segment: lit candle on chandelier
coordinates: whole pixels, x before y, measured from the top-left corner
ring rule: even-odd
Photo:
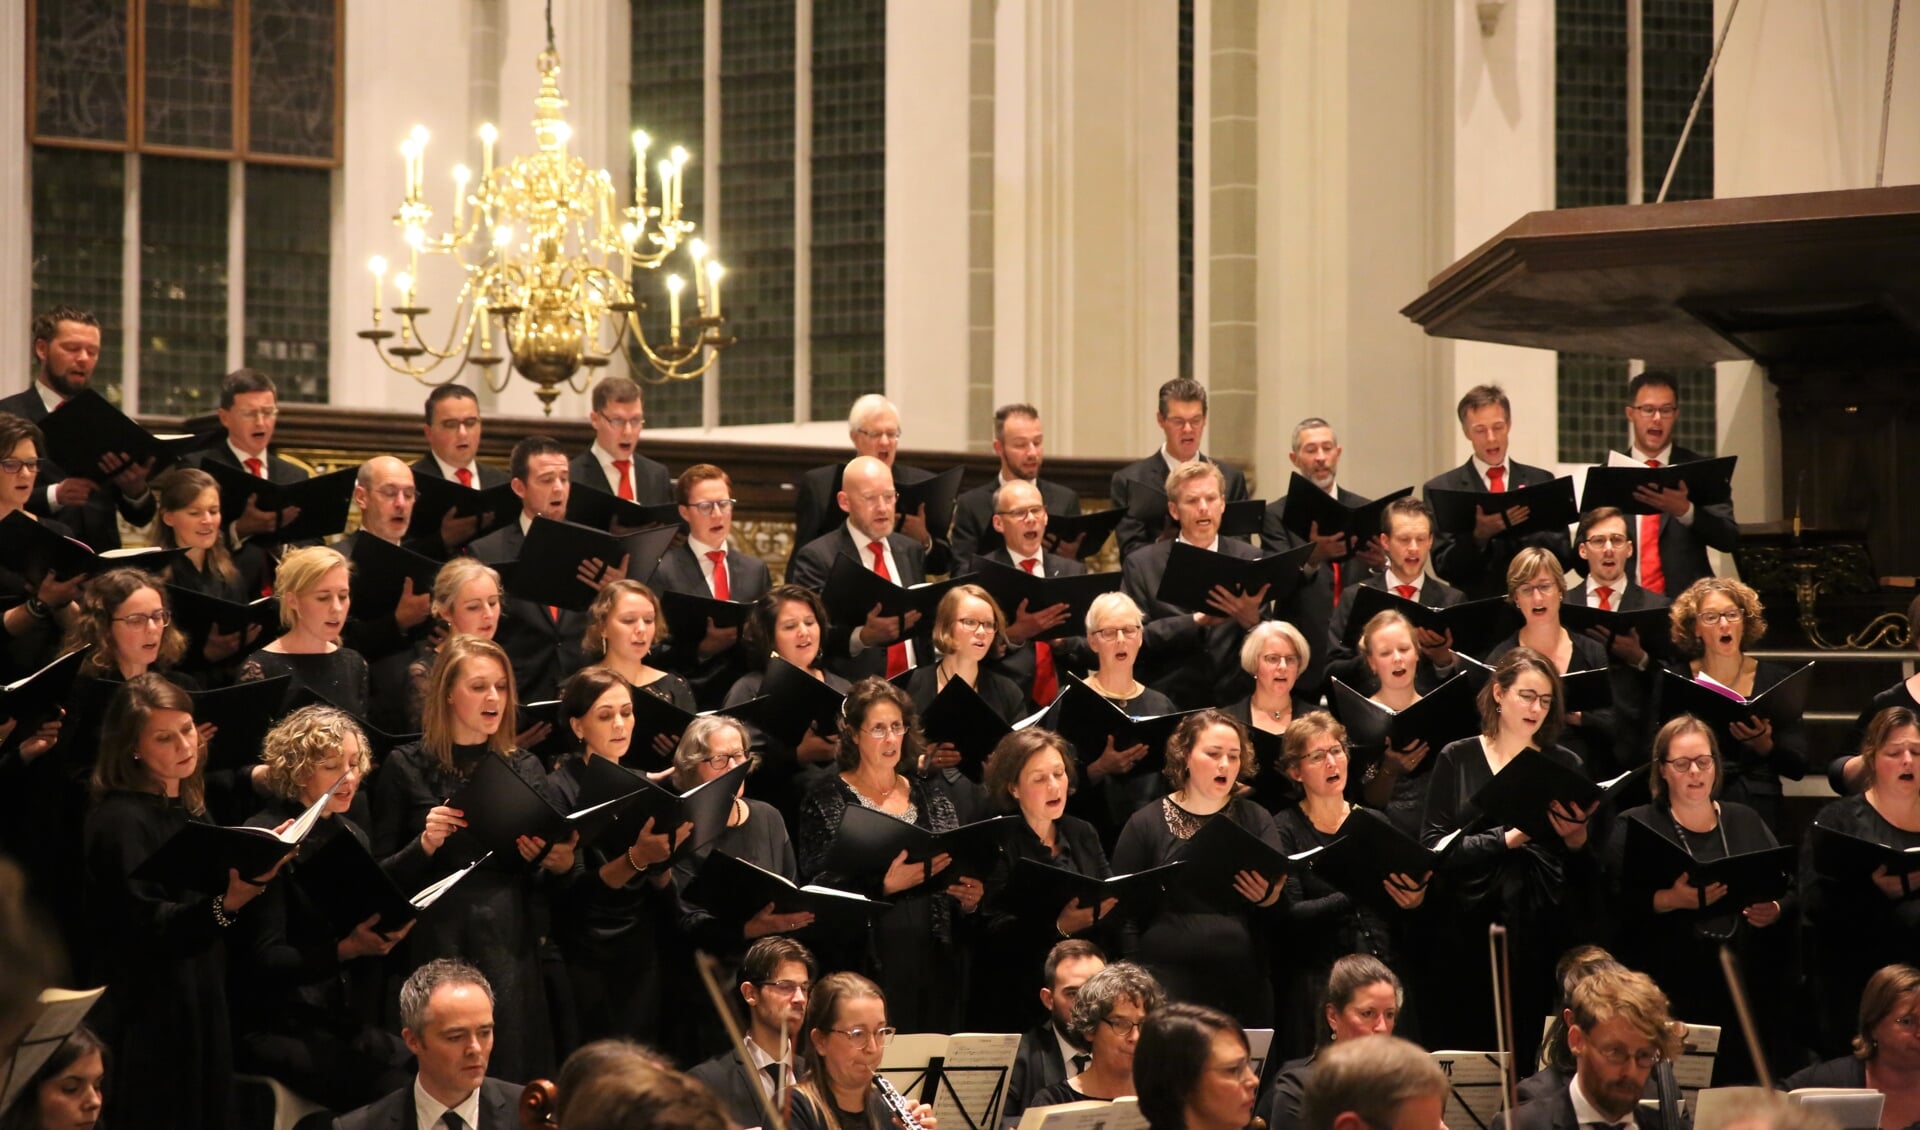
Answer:
[[[454,229],[456,233],[464,226],[464,208],[467,192],[467,186],[471,177],[471,171],[464,165],[457,165],[451,170],[456,189],[454,208]]]
[[[489,176],[493,170],[494,162],[493,147],[498,138],[498,131],[491,122],[485,123],[480,127],[479,134],[483,144],[483,179]]]
[[[674,217],[674,195],[673,186],[674,168],[670,159],[662,159],[657,166],[660,179],[662,183],[662,193],[660,209],[660,216],[663,223]]]
[[[692,239],[689,250],[693,265],[693,273],[698,308],[703,314],[706,310],[708,291],[707,276],[705,268],[705,259],[708,252],[704,240]]]
[[[373,307],[373,321],[376,328],[381,322],[383,304],[382,295],[384,275],[388,267],[387,261],[382,257],[377,255],[369,258],[368,267],[373,276],[375,285]]]
[[[635,159],[634,174],[635,207],[637,212],[644,213],[646,198],[645,176],[646,170],[646,157],[650,142],[648,134],[642,130],[637,130],[631,135]]]
[[[684,205],[683,195],[684,185],[684,167],[690,157],[684,147],[676,146],[671,151],[674,169],[673,186],[673,211],[677,217],[682,210]]]
[[[709,282],[710,316],[716,320],[721,318],[721,280],[725,272],[724,267],[716,259],[707,262],[707,271]]]
[[[423,125],[416,125],[412,130],[409,139],[413,146],[414,167],[412,180],[414,199],[418,200],[424,192],[424,154],[430,135]]]
[[[669,312],[671,341],[677,347],[680,342],[680,296],[685,282],[677,275],[670,275],[666,280],[670,298]]]

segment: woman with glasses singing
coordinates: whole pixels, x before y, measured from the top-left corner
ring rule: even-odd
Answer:
[[[1276,1027],[1274,1055],[1290,1060],[1311,1050],[1320,1024],[1311,1007],[1336,961],[1349,954],[1367,955],[1397,967],[1402,946],[1396,944],[1395,933],[1408,928],[1407,914],[1424,906],[1430,874],[1395,874],[1369,895],[1344,892],[1310,870],[1286,886],[1281,904],[1291,940],[1282,962],[1285,973],[1280,999],[1290,1003]],[[1290,855],[1330,845],[1339,839],[1349,820],[1377,819],[1380,814],[1363,812],[1346,798],[1351,768],[1346,729],[1326,711],[1314,710],[1292,720],[1283,739],[1282,770],[1303,789],[1303,799],[1274,813],[1282,850]]]
[[[1618,955],[1628,966],[1645,971],[1669,992],[1678,1014],[1695,1023],[1718,1025],[1722,1032],[1716,1079],[1733,1085],[1753,1082],[1751,1060],[1738,1018],[1721,977],[1711,976],[1720,944],[1733,943],[1752,983],[1773,983],[1772,973],[1791,979],[1785,929],[1775,929],[1793,900],[1787,895],[1748,905],[1734,903],[1724,883],[1695,886],[1689,873],[1681,873],[1671,884],[1655,887],[1646,876],[1626,870],[1627,840],[1650,831],[1702,864],[1777,847],[1776,838],[1755,810],[1732,800],[1718,800],[1721,760],[1712,727],[1684,713],[1667,722],[1655,736],[1649,780],[1653,802],[1624,812],[1613,828],[1608,856],[1618,895]],[[1778,1031],[1780,994],[1760,994],[1752,1001],[1764,1031]],[[1767,1047],[1785,1047],[1785,1040],[1766,1040]]]
[[[1027,1109],[1091,1100],[1110,1101],[1135,1094],[1133,1067],[1141,1029],[1148,1018],[1166,1004],[1166,994],[1157,981],[1140,966],[1123,961],[1106,966],[1080,986],[1069,1022],[1070,1031],[1090,1050],[1088,1065],[1081,1073],[1045,1088],[1027,1102]]]
[[[1001,609],[981,586],[964,584],[949,590],[937,607],[931,639],[940,657],[936,664],[919,666],[907,674],[904,685],[919,712],[924,713],[955,678],[969,685],[1001,720],[1010,724],[1032,712],[1026,695],[1015,682],[982,666],[985,662],[998,657],[1005,651],[1006,623]],[[960,753],[951,743],[940,742],[928,744],[929,769],[940,772],[946,778],[963,823],[985,816],[990,800],[979,786],[959,773]]]
[[[1920,712],[1892,706],[1874,717],[1860,749],[1870,783],[1863,793],[1832,801],[1815,818],[1815,827],[1802,844],[1800,882],[1808,923],[1806,968],[1822,1012],[1824,1041],[1817,1050],[1826,1055],[1840,1054],[1846,1042],[1853,1006],[1872,971],[1891,962],[1905,960],[1920,952],[1920,864],[1883,864],[1870,870],[1822,851],[1823,829],[1904,852],[1920,848]]]
[[[794,1090],[789,1122],[792,1130],[902,1130],[874,1084],[874,1077],[895,1032],[888,1019],[888,998],[876,983],[856,973],[838,972],[815,981],[802,1025],[800,1052],[806,1079]],[[903,1130],[938,1130],[932,1106],[907,1100],[914,1124]]]
[[[1089,644],[1097,665],[1085,680],[1088,687],[1125,712],[1136,717],[1170,714],[1177,710],[1171,699],[1139,682],[1133,673],[1143,645],[1144,616],[1137,604],[1123,592],[1099,595],[1092,603],[1086,617]],[[1159,774],[1132,771],[1151,752],[1144,743],[1117,749],[1110,738],[1102,751],[1082,751],[1086,758],[1084,783],[1074,796],[1074,811],[1097,828],[1104,845],[1113,846],[1123,825],[1138,808],[1165,794],[1167,784]]]
[[[1693,680],[1710,680],[1750,700],[1795,670],[1794,665],[1749,657],[1745,650],[1764,636],[1767,626],[1760,597],[1752,588],[1732,578],[1708,577],[1698,581],[1676,597],[1670,609],[1672,641],[1687,658],[1669,669]],[[1797,781],[1806,774],[1810,761],[1804,723],[1799,717],[1777,723],[1758,716],[1715,731],[1725,770],[1722,794],[1752,806],[1775,828],[1780,828],[1782,777]],[[1659,683],[1648,716],[1661,718]]]
[[[605,585],[588,611],[589,625],[582,643],[587,655],[603,654],[602,663],[626,681],[637,692],[649,694],[692,714],[698,708],[692,689],[682,677],[651,666],[649,659],[654,646],[665,639],[667,628],[657,595],[647,585],[626,578]],[[680,734],[653,734],[650,749],[652,765],[669,758],[679,741]]]
[[[1423,1008],[1426,1042],[1436,1047],[1492,1047],[1495,1033],[1486,1004],[1492,993],[1487,955],[1488,925],[1498,923],[1507,927],[1512,969],[1514,1048],[1537,1047],[1542,1017],[1551,1003],[1552,973],[1557,955],[1591,929],[1599,887],[1599,870],[1589,844],[1589,819],[1598,808],[1553,803],[1545,817],[1551,835],[1540,843],[1516,826],[1475,829],[1481,820],[1473,796],[1524,752],[1542,754],[1578,772],[1579,759],[1555,742],[1563,726],[1561,685],[1557,668],[1548,657],[1521,645],[1505,653],[1478,696],[1482,733],[1443,747],[1432,772],[1420,839],[1431,849],[1450,841],[1437,878],[1448,905],[1450,928],[1436,933],[1433,958],[1444,977],[1434,978],[1432,1008]]]
[[[1260,621],[1247,635],[1241,646],[1240,660],[1243,670],[1255,680],[1250,696],[1222,709],[1248,729],[1257,761],[1253,787],[1255,799],[1270,811],[1295,802],[1300,796],[1298,785],[1279,768],[1282,738],[1292,720],[1314,708],[1310,700],[1293,696],[1300,674],[1311,661],[1311,649],[1304,635],[1293,624],[1279,620]]]
[[[63,627],[72,617],[72,607],[85,577],[60,578],[50,573],[28,579],[9,566],[0,565],[0,595],[12,602],[0,619],[0,677],[9,681],[38,669],[53,658]],[[73,537],[71,529],[57,520],[38,518],[26,508],[37,491],[45,444],[40,428],[20,417],[0,411],[0,521],[18,513],[61,537]]]
[[[1606,669],[1610,661],[1606,647],[1587,635],[1569,633],[1559,621],[1566,588],[1563,567],[1550,550],[1530,546],[1516,555],[1507,571],[1508,598],[1523,617],[1521,627],[1488,651],[1485,663],[1496,664],[1509,650],[1524,646],[1549,659],[1559,675]],[[1615,713],[1610,707],[1580,711],[1564,711],[1565,725],[1558,741],[1575,754],[1593,779],[1606,779],[1627,768],[1615,765]]]
[[[726,694],[723,709],[731,709],[761,695],[767,677],[764,669],[776,658],[819,681],[843,697],[852,685],[840,676],[825,670],[823,645],[828,626],[827,612],[819,594],[800,585],[777,585],[755,605],[743,629],[749,656],[763,668],[743,675]],[[770,802],[790,818],[798,812],[800,800],[822,780],[834,775],[838,733],[809,728],[794,747],[750,725],[753,747],[764,763],[749,779],[749,794]]]
[[[921,762],[925,745],[911,697],[882,678],[867,677],[854,684],[844,704],[837,763],[841,772],[817,785],[800,806],[797,847],[801,874],[806,880],[856,891],[891,904],[875,913],[867,944],[857,953],[822,954],[827,967],[866,968],[886,990],[898,1022],[912,1031],[953,1031],[965,985],[964,951],[955,945],[957,915],[976,910],[985,891],[980,878],[942,876],[953,860],[943,852],[922,863],[908,863],[906,851],[865,875],[828,871],[827,863],[846,812],[855,805],[938,833],[960,826],[943,778],[902,772]]]

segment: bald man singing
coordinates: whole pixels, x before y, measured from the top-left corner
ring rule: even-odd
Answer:
[[[919,540],[897,531],[897,496],[891,467],[880,458],[862,455],[845,464],[836,502],[846,517],[841,525],[802,546],[789,561],[786,581],[822,592],[836,557],[851,557],[867,569],[905,587],[926,580],[926,550]],[[923,637],[917,612],[903,617],[880,617],[875,609],[862,623],[833,623],[827,635],[828,667],[851,681],[870,675],[890,677],[932,658]]]

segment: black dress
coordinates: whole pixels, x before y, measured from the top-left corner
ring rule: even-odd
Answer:
[[[1873,972],[1888,964],[1913,961],[1920,948],[1920,888],[1897,900],[1888,898],[1866,874],[1832,875],[1816,866],[1810,833],[1801,850],[1800,888],[1807,920],[1805,967],[1818,1004],[1824,1031],[1817,1049],[1822,1055],[1843,1056],[1857,1027],[1858,1005],[1863,987]],[[1920,833],[1903,830],[1886,821],[1863,794],[1832,801],[1815,817],[1815,825],[1903,850],[1920,847]]]
[[[228,971],[235,1035],[235,1062],[240,1071],[274,1077],[297,1093],[337,1112],[351,1111],[409,1083],[411,1054],[399,1038],[379,1026],[384,1009],[384,973],[381,959],[369,956],[342,963],[336,948],[343,936],[300,885],[296,858],[257,900],[258,910],[240,917],[230,940]],[[309,855],[337,836],[349,835],[368,845],[368,835],[344,815],[319,820],[301,848]],[[278,800],[247,821],[249,826],[270,828],[300,815],[303,806]]]
[[[331,652],[291,654],[262,649],[253,652],[241,665],[237,678],[240,682],[258,681],[291,675],[284,707],[294,701],[303,690],[356,717],[367,717],[369,705],[369,670],[365,659],[357,652],[343,646]]]
[[[1025,693],[1011,679],[982,667],[974,685],[975,691],[1003,722],[1010,724],[1031,713],[1031,705]],[[958,819],[963,825],[994,815],[985,792],[979,783],[968,778],[955,766],[940,771],[955,802]],[[934,701],[943,685],[937,664],[924,664],[908,673],[905,688],[917,711],[923,716]]]
[[[32,673],[58,657],[63,631],[61,623],[50,615],[44,618],[32,618],[20,634],[13,634],[0,623],[0,682],[9,682]],[[0,609],[10,609],[26,601],[33,593],[24,576],[9,565],[0,565]],[[74,533],[68,526],[54,519],[39,519],[40,525],[48,531],[70,539]]]
[[[174,561],[164,577],[166,584],[237,604],[244,605],[262,596],[268,588],[266,581],[267,563],[264,549],[248,542],[231,555],[236,575],[231,580],[222,576],[209,564],[205,569],[197,568],[184,556]],[[202,648],[190,646],[179,666],[200,675],[208,686],[220,686],[232,682],[250,649],[265,640],[247,640],[243,637],[237,650],[231,655],[217,662],[208,660]]]
[[[1614,709],[1608,707],[1584,711],[1580,725],[1568,724],[1561,734],[1560,743],[1579,758],[1589,775],[1596,780],[1607,780],[1631,766],[1618,763],[1618,716]],[[1569,632],[1572,649],[1568,669],[1562,674],[1609,669],[1611,659],[1608,648],[1587,635]],[[1517,632],[1494,646],[1484,660],[1489,666],[1497,664],[1500,658],[1520,644]],[[1645,758],[1635,758],[1632,764],[1642,764]]]
[[[228,1126],[233,1057],[226,985],[226,930],[215,921],[210,896],[169,890],[131,877],[132,871],[194,817],[178,801],[155,794],[120,792],[103,797],[88,816],[84,834],[89,898],[101,939],[100,972],[109,989],[88,1019],[115,1054],[108,1082],[119,1110],[140,1112],[136,1120],[142,1127],[193,1129]],[[234,914],[241,919],[258,912],[258,897]]]
[[[1128,955],[1148,968],[1166,988],[1169,998],[1207,1004],[1236,1017],[1245,1028],[1272,1028],[1276,1012],[1269,956],[1280,915],[1279,903],[1267,909],[1250,904],[1229,914],[1185,886],[1175,885],[1152,918],[1139,924]],[[1170,795],[1146,804],[1126,822],[1113,855],[1114,872],[1126,875],[1184,858],[1191,834],[1208,821],[1225,817],[1279,850],[1280,841],[1272,816],[1247,798],[1234,799],[1218,813],[1201,817],[1177,806]],[[1176,819],[1188,834],[1174,829]]]
[[[1715,725],[1716,740],[1724,768],[1719,799],[1741,802],[1757,811],[1777,835],[1788,830],[1782,825],[1782,779],[1801,780],[1811,764],[1804,720],[1797,718],[1775,724],[1771,751],[1763,756],[1732,735],[1729,728]],[[1799,666],[1771,660],[1758,660],[1751,698],[1759,696]],[[1649,725],[1657,725],[1665,715],[1661,705],[1664,679],[1656,680],[1648,712]],[[1675,660],[1667,668],[1681,678],[1694,678],[1687,660]]]
[[[1094,827],[1075,817],[1063,814],[1055,823],[1055,845],[1049,850],[1025,819],[1010,823],[1003,841],[1004,865],[989,881],[980,912],[981,926],[974,939],[974,967],[980,972],[969,1000],[965,1022],[969,1031],[1002,1032],[1020,1031],[1032,1023],[1047,952],[1058,941],[1057,918],[1064,905],[1046,914],[1022,915],[1006,896],[1009,875],[1017,861],[1024,859],[1095,878],[1109,878],[1112,872]],[[1118,918],[1100,921],[1079,936],[1095,942],[1106,952],[1116,952]]]
[[[790,827],[795,826],[802,800],[818,784],[838,772],[833,762],[801,764],[793,747],[749,724],[747,728],[753,749],[761,758],[761,764],[748,779],[746,790],[748,797],[765,801],[778,809]],[[730,710],[758,696],[764,683],[764,672],[755,671],[742,676],[725,695],[722,711]],[[847,680],[832,672],[823,672],[825,685],[843,696],[852,688]],[[822,736],[832,741],[836,735],[830,732]]]
[[[1482,828],[1471,797],[1494,776],[1479,736],[1452,742],[1441,750],[1432,772],[1421,839],[1430,848],[1455,829],[1466,828],[1453,845],[1427,898],[1448,926],[1432,933],[1432,958],[1447,975],[1433,979],[1433,1005],[1423,1010],[1427,1043],[1436,1047],[1474,1049],[1495,1047],[1487,926],[1496,922],[1508,928],[1515,1048],[1538,1047],[1542,1018],[1553,1005],[1553,966],[1566,947],[1596,937],[1603,914],[1598,845],[1590,841],[1582,851],[1568,851],[1561,841],[1527,843],[1513,850],[1505,847],[1505,827]],[[1578,771],[1578,758],[1557,745],[1544,754]]]
[[[937,874],[920,887],[888,896],[882,893],[882,874],[848,875],[824,870],[832,845],[848,806],[863,804],[861,797],[837,775],[822,782],[802,803],[797,831],[799,872],[807,880],[884,899],[891,905],[876,914],[865,945],[856,951],[840,945],[823,949],[821,968],[853,969],[867,974],[880,985],[886,997],[889,1024],[904,1032],[954,1032],[965,990],[964,953],[955,945],[958,903],[944,891],[950,879]],[[959,826],[956,811],[942,780],[909,776],[911,823],[930,831],[947,831]]]
[[[1771,830],[1751,807],[1723,800],[1716,829],[1700,834],[1677,824],[1666,804],[1657,802],[1625,811],[1616,823],[1607,854],[1610,872],[1615,876],[1617,933],[1612,944],[1616,955],[1630,967],[1647,973],[1669,996],[1673,1015],[1684,1022],[1720,1026],[1721,1038],[1714,1081],[1737,1086],[1755,1081],[1747,1042],[1718,967],[1718,947],[1726,941],[1740,957],[1749,985],[1792,984],[1791,940],[1797,903],[1790,893],[1781,898],[1782,918],[1761,931],[1745,923],[1740,908],[1725,898],[1710,908],[1655,912],[1651,903],[1656,890],[1622,870],[1628,821],[1639,822],[1703,863],[1778,846]],[[1754,994],[1751,1001],[1767,1047],[1779,1054],[1790,1046],[1784,1024],[1790,994],[1765,992]]]
[[[1252,785],[1252,799],[1262,807],[1272,812],[1297,804],[1305,793],[1299,784],[1280,770],[1279,763],[1283,750],[1282,735],[1259,729],[1252,722],[1252,697],[1248,696],[1222,708],[1223,712],[1237,721],[1248,730],[1255,754],[1256,770]],[[1297,719],[1307,713],[1322,708],[1316,703],[1296,697],[1291,702],[1291,718]]]
[[[1920,714],[1920,700],[1916,700],[1908,686],[1908,680],[1904,677],[1899,681],[1874,695],[1867,706],[1859,714],[1837,748],[1841,751],[1828,766],[1829,784],[1837,795],[1848,795],[1850,791],[1844,782],[1844,767],[1847,760],[1858,755],[1873,718],[1883,710],[1897,706]]]
[[[557,1067],[552,1016],[542,974],[542,955],[552,932],[549,892],[565,889],[579,877],[580,863],[567,875],[555,875],[515,855],[495,855],[477,867],[420,916],[393,971],[400,978],[432,958],[456,957],[477,965],[493,987],[497,1028],[490,1074],[515,1082],[545,1076]],[[483,746],[454,746],[451,773],[418,742],[391,751],[373,785],[373,852],[403,891],[415,891],[451,873],[464,852],[464,833],[457,832],[431,856],[419,843],[428,811],[457,792],[483,756],[498,756]],[[518,749],[507,757],[512,768],[529,786],[560,808],[536,757]]]
[[[1157,759],[1150,757],[1142,761],[1133,772],[1123,777],[1110,776],[1095,780],[1087,777],[1087,766],[1104,754],[1102,749],[1076,750],[1080,765],[1078,789],[1069,797],[1068,811],[1090,823],[1100,835],[1102,845],[1112,853],[1123,828],[1137,810],[1168,793],[1168,786],[1163,773],[1144,770],[1140,766]],[[1175,713],[1178,709],[1169,697],[1140,683],[1141,693],[1129,699],[1117,698],[1100,691],[1099,684],[1089,681],[1088,686],[1100,693],[1110,702],[1134,717],[1147,717]]]

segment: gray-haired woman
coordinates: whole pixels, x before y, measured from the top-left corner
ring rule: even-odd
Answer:
[[[794,881],[797,876],[796,858],[783,817],[771,804],[736,794],[724,833],[681,859],[674,866],[676,883],[684,890],[716,850]],[[745,762],[755,761],[745,725],[724,715],[702,715],[688,726],[673,754],[671,784],[683,792],[719,778]],[[681,928],[706,950],[737,957],[753,939],[770,934],[789,933],[811,924],[812,914],[775,914],[770,903],[736,932],[723,927],[703,911],[688,906],[682,913]]]
[[[1080,986],[1069,1024],[1073,1034],[1092,1052],[1085,1070],[1041,1091],[1029,1103],[1029,1108],[1092,1100],[1111,1100],[1134,1095],[1133,1064],[1141,1027],[1150,1015],[1166,1004],[1166,995],[1159,982],[1141,966],[1122,961],[1107,966]]]

